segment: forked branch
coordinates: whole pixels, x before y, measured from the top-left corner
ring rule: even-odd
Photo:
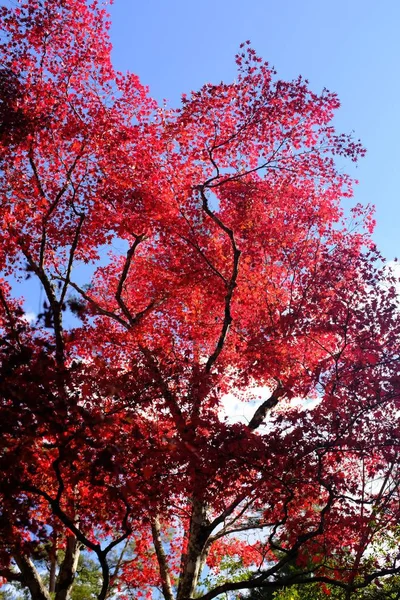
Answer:
[[[122,296],[123,291],[125,282],[128,275],[132,260],[134,256],[136,250],[140,243],[145,239],[145,234],[135,236],[134,244],[128,250],[122,273],[120,277],[115,297],[121,310],[125,316],[130,325],[134,325],[137,320],[137,316],[132,315],[125,303]]]
[[[227,292],[224,301],[224,316],[221,331],[216,345],[214,350],[207,360],[205,368],[206,372],[210,372],[212,367],[218,358],[223,349],[228,332],[232,321],[231,306],[234,289],[236,288],[239,267],[239,263],[241,252],[237,246],[233,230],[223,223],[221,219],[210,209],[205,190],[208,184],[206,183],[198,187],[202,201],[202,207],[204,211],[210,218],[229,238],[233,254],[233,261],[230,279],[226,283]]]

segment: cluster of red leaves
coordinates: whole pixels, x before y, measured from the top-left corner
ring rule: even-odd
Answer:
[[[178,578],[194,545],[189,542],[192,507],[198,503],[228,538],[210,537],[209,565],[217,567],[222,554],[240,554],[244,566],[265,568],[285,552],[303,566],[312,558],[317,575],[333,577],[329,555],[337,557],[335,578],[350,582],[372,566],[366,550],[379,536],[391,534],[399,517],[398,492],[399,315],[395,296],[395,281],[381,268],[369,237],[373,224],[372,211],[354,208],[358,229],[347,227],[339,201],[351,196],[351,179],[337,170],[335,156],[357,159],[364,149],[350,138],[336,133],[330,121],[340,102],[332,93],[314,94],[302,78],[286,83],[246,45],[237,57],[238,77],[233,84],[208,85],[184,98],[180,110],[160,110],[136,77],[112,71],[106,16],[96,3],[24,0],[15,9],[0,8],[3,31],[0,88],[6,99],[0,106],[1,263],[8,278],[36,276],[48,300],[41,321],[29,325],[3,279],[0,292],[2,436],[2,496],[0,561],[5,568],[19,551],[29,553],[54,530],[75,533],[92,551],[135,531],[136,559],[121,571],[121,593],[136,581],[144,594],[162,581],[151,546],[150,523],[160,514],[166,540],[173,525],[175,541],[168,541],[172,576]],[[221,401],[226,393],[242,394],[255,385],[279,391],[271,408],[279,402],[263,431],[221,419]],[[252,528],[265,532],[257,545],[231,536]],[[69,306],[80,318],[79,326],[63,328],[62,321]],[[389,551],[372,565],[376,571],[397,563]],[[117,244],[124,249],[105,258],[104,248]],[[94,272],[88,287],[79,282],[89,272]],[[287,404],[293,397],[304,400],[300,408]],[[318,398],[319,405],[307,411],[308,401]]]

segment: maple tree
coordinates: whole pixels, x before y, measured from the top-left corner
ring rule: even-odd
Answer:
[[[352,180],[335,166],[339,156],[355,161],[364,152],[360,143],[336,132],[331,122],[339,100],[331,92],[313,93],[303,78],[286,83],[245,43],[236,58],[239,73],[234,83],[210,85],[183,97],[180,109],[160,108],[135,75],[115,72],[111,64],[107,12],[96,0],[21,0],[16,6],[0,8],[2,27],[0,83],[1,263],[4,267],[0,290],[1,362],[1,512],[0,573],[5,582],[17,582],[29,590],[34,600],[70,598],[81,550],[90,552],[102,571],[98,599],[154,597],[158,590],[166,600],[213,599],[224,593],[242,598],[246,591],[317,585],[323,594],[337,587],[347,598],[400,570],[398,547],[399,493],[399,357],[400,325],[395,281],[372,244],[373,212],[357,205],[346,219],[339,202],[351,196]],[[13,287],[28,278],[38,280],[44,300],[38,319],[29,323]],[[256,407],[247,424],[230,421],[222,406],[232,396]],[[41,570],[43,560],[49,566],[48,586]]]

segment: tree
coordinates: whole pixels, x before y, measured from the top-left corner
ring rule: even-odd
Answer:
[[[323,584],[315,583],[308,586],[301,586],[291,585],[286,588],[275,590],[267,588],[253,589],[246,596],[246,600],[326,600],[327,596],[334,600],[345,600],[347,591],[331,584]],[[357,600],[399,600],[400,596],[400,588],[398,575],[394,575],[383,578],[382,580],[376,580],[369,585],[353,592],[353,597]],[[285,572],[287,576],[295,574],[298,570],[296,564],[291,564],[286,567]]]
[[[76,574],[70,596],[72,600],[96,600],[100,588],[101,574],[98,563],[90,558],[86,553],[80,553]],[[23,582],[9,582],[7,589],[0,593],[0,598],[6,600],[25,600],[31,597],[28,589]],[[52,561],[45,561],[50,553],[43,552],[40,560],[35,560],[35,568],[40,574],[41,581],[47,590],[52,587],[50,582],[52,571]],[[61,555],[57,561],[60,566],[63,559]]]
[[[312,584],[306,587],[302,586],[292,586],[273,592],[267,589],[255,589],[245,598],[248,600],[325,600],[328,596],[333,600],[343,600],[346,596],[346,592],[335,586],[321,586],[317,584]],[[386,579],[378,585],[372,583],[367,587],[354,593],[353,596],[358,600],[399,600],[400,596],[400,589],[398,577],[394,576]]]
[[[349,223],[339,203],[351,195],[352,180],[336,166],[343,156],[355,161],[364,152],[360,143],[334,131],[331,117],[340,104],[334,93],[314,94],[302,78],[286,83],[245,43],[237,56],[238,76],[233,84],[208,85],[184,98],[179,110],[160,108],[135,75],[115,73],[111,65],[107,15],[96,0],[23,0],[13,7],[1,7],[2,43],[1,204],[3,277],[0,288],[2,445],[0,568],[4,581],[19,582],[35,600],[70,599],[82,547],[99,563],[102,583],[97,599],[149,597],[158,590],[166,600],[214,599],[223,593],[239,598],[248,590],[319,584],[341,588],[348,599],[375,580],[399,573],[398,537],[399,501],[399,314],[394,280],[371,242],[372,211],[356,205]],[[36,322],[28,322],[13,288],[15,281],[38,280],[44,300]],[[222,411],[223,399],[230,395],[257,404],[249,424],[230,423]],[[48,586],[38,566],[43,559],[50,565]],[[122,560],[110,568],[110,556],[121,551]],[[288,565],[295,563],[297,571],[288,575]]]

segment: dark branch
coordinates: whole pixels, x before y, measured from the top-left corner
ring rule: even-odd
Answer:
[[[262,423],[266,416],[268,411],[278,404],[279,399],[285,394],[285,390],[280,382],[278,386],[274,391],[271,396],[258,407],[250,421],[248,425],[249,429],[254,430],[258,428]]]
[[[59,302],[61,306],[63,304],[68,287],[70,280],[71,273],[75,254],[78,244],[81,231],[85,217],[84,213],[80,214],[78,223],[77,227],[71,247],[67,269],[63,287]]]
[[[130,325],[134,325],[137,320],[137,318],[132,315],[125,303],[122,297],[122,294],[125,282],[128,275],[132,260],[136,250],[140,243],[145,239],[145,235],[142,234],[135,237],[135,240],[132,246],[128,250],[122,273],[120,277],[116,294],[116,299],[123,313],[127,319]]]
[[[105,309],[99,305],[97,301],[90,296],[81,288],[75,283],[70,281],[69,285],[79,293],[87,302],[93,306],[98,313],[108,317],[116,321],[120,324],[125,328],[128,329],[130,328],[130,324],[119,316],[111,311]],[[61,277],[56,277],[57,280],[65,281],[65,278]]]
[[[61,306],[58,301],[53,287],[43,268],[35,260],[22,239],[19,239],[21,249],[26,258],[31,269],[35,273],[42,284],[52,311],[54,332],[56,344],[56,360],[58,365],[61,366],[64,364],[64,347]]]
[[[224,317],[221,332],[215,348],[213,352],[209,357],[206,364],[205,371],[209,372],[223,349],[230,326],[232,322],[231,307],[232,297],[236,284],[238,273],[239,263],[241,252],[237,246],[233,230],[226,226],[221,220],[209,207],[208,200],[204,190],[208,187],[207,182],[203,185],[198,187],[202,200],[202,207],[205,212],[210,218],[229,238],[233,254],[233,262],[231,276],[226,286],[228,291],[225,296],[224,309]]]

